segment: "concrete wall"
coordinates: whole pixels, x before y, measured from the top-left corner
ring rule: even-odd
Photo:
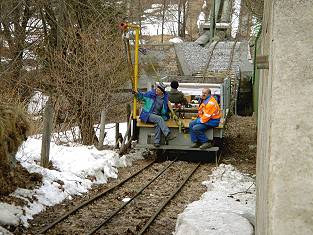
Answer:
[[[313,25],[313,0],[265,0],[264,18],[261,51],[263,55],[269,55],[269,70],[262,70],[260,74],[258,140],[257,163],[257,217],[256,234],[313,234]]]

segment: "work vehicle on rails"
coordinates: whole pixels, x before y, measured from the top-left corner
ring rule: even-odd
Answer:
[[[161,144],[160,149],[195,150],[201,150],[189,148],[192,144],[188,132],[189,123],[197,117],[199,97],[203,88],[209,88],[212,94],[218,102],[221,108],[222,116],[218,127],[208,129],[206,132],[208,139],[212,141],[215,138],[223,138],[224,128],[230,105],[230,80],[228,77],[224,77],[217,73],[216,76],[212,75],[207,77],[197,77],[193,76],[189,77],[172,77],[170,76],[162,79],[162,82],[169,87],[171,81],[176,79],[179,83],[179,90],[183,92],[188,103],[185,105],[178,105],[173,104],[172,108],[178,118],[177,120],[171,118],[165,122],[176,138],[166,143],[165,138],[161,138]],[[154,132],[154,124],[142,122],[137,115],[136,120],[136,125],[138,129],[138,143],[136,147],[153,148]]]
[[[157,149],[160,150],[171,150],[215,152],[215,156],[219,147],[212,147],[207,149],[191,148],[192,144],[189,133],[189,123],[197,117],[199,100],[198,99],[201,94],[203,88],[209,88],[220,106],[222,116],[218,127],[208,129],[206,132],[208,139],[212,141],[215,138],[222,138],[223,136],[227,116],[230,110],[231,102],[231,80],[230,71],[222,71],[224,72],[218,71],[214,72],[210,70],[208,73],[198,74],[187,76],[167,76],[158,80],[167,86],[169,90],[171,81],[175,80],[179,82],[179,90],[183,92],[188,102],[187,104],[178,106],[174,105],[172,108],[178,118],[173,118],[173,117],[166,121],[166,125],[170,128],[171,132],[176,138],[168,142],[166,142],[164,137],[161,138],[161,145]],[[137,140],[136,148],[143,148],[156,149],[153,145],[154,140],[155,126],[151,123],[145,123],[139,119],[139,112],[136,96],[134,98],[132,113],[132,124],[131,126],[133,139]],[[135,38],[133,45],[134,49],[133,58],[131,58],[131,53],[128,51],[128,62],[133,61],[132,65],[133,69],[132,89],[137,92],[138,88],[139,52],[139,40],[140,28],[136,25],[124,23],[120,25],[120,26],[123,31],[133,30]],[[129,50],[129,41],[127,47]]]

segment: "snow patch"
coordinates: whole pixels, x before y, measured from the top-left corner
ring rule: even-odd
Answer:
[[[173,38],[169,40],[169,42],[176,43],[181,43],[184,41],[180,38],[176,38],[178,37],[174,38]]]
[[[11,205],[6,203],[0,203],[0,223],[3,224],[14,225],[18,225],[20,221],[19,218],[23,213],[22,208],[18,206]]]
[[[152,4],[152,9],[149,9],[145,10],[145,14],[158,13],[159,13],[159,16],[155,16],[151,15],[147,17],[145,17],[142,21],[142,29],[141,31],[143,35],[160,35],[162,32],[161,13],[162,15],[163,5],[161,4]],[[176,4],[172,4],[174,5],[169,5],[165,10],[165,14],[164,18],[165,18],[163,29],[164,36],[165,35],[177,35],[178,31],[177,19],[178,17],[178,5]]]
[[[248,235],[253,234],[254,230],[253,226],[255,218],[255,190],[254,179],[237,171],[233,166],[222,164],[212,172],[208,181],[202,183],[207,186],[208,191],[202,195],[201,199],[192,203],[178,216],[175,234],[177,235],[188,234],[220,234],[229,235],[233,234]]]
[[[205,22],[205,18],[206,16],[204,12],[200,12],[199,17],[198,15],[197,25],[199,30],[202,23],[203,25]]]
[[[43,110],[48,99],[49,98],[41,93],[42,92],[36,91],[34,95],[32,97],[29,103],[28,108],[28,112],[34,115],[39,115],[42,111]]]
[[[232,21],[231,25],[232,25],[231,31],[231,35],[234,39],[235,38],[238,31],[239,25],[239,20],[241,5],[241,0],[235,0],[234,3],[233,8],[233,12],[231,21]]]
[[[41,144],[42,140],[40,135],[30,138],[24,142],[16,155],[16,159],[31,173],[35,172],[43,175],[43,181],[41,186],[32,190],[19,188],[10,195],[25,200],[27,205],[22,208],[7,204],[0,204],[0,223],[17,225],[21,223],[26,227],[28,226],[28,220],[33,219],[33,215],[37,214],[45,210],[47,206],[52,206],[60,203],[66,199],[71,200],[73,195],[80,195],[87,192],[95,184],[100,184],[107,183],[108,178],[118,178],[118,167],[124,167],[131,166],[134,160],[143,159],[141,150],[121,157],[114,151],[110,150],[99,151],[93,146],[85,146],[78,144],[71,146],[58,145],[54,142],[51,142],[50,149],[50,160],[53,166],[53,169],[44,168],[39,165],[40,161]],[[115,128],[108,128],[106,140],[108,144],[115,141]],[[125,128],[120,128],[121,133],[125,135],[126,127],[126,123],[124,123]],[[108,124],[109,127],[114,127],[114,124]]]

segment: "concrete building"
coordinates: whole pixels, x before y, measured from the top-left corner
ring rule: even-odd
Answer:
[[[261,235],[270,234],[313,234],[313,96],[313,4],[313,0],[295,0],[291,1],[281,0],[265,0],[265,4],[262,31],[262,43],[261,54],[268,57],[268,69],[262,69],[260,76],[258,123],[257,179],[257,214],[256,233]]]

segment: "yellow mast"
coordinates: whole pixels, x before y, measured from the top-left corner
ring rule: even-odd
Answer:
[[[134,59],[134,75],[133,73],[134,78],[133,80],[134,82],[133,87],[134,91],[137,91],[138,89],[139,68],[139,44],[140,26],[138,25],[125,23],[121,23],[120,26],[124,31],[126,31],[130,29],[133,29],[135,32],[135,40]],[[134,96],[133,105],[133,119],[136,119],[137,115],[137,100],[136,96]]]

